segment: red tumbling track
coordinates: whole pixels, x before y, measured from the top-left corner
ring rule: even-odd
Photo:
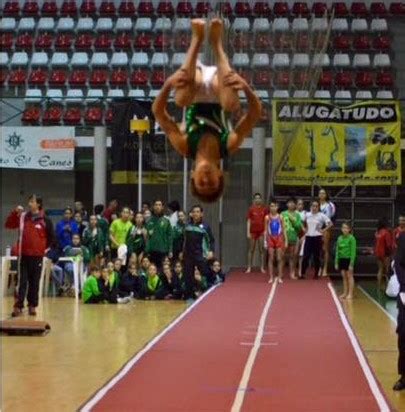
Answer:
[[[271,289],[264,275],[236,273],[229,277],[226,283],[214,291],[197,305],[184,319],[166,334],[109,390],[105,393],[91,409],[98,411],[166,411],[209,412],[230,411],[252,346],[263,309]],[[247,388],[243,388],[245,396],[241,410],[250,412],[271,411],[357,411],[370,412],[380,410],[371,391],[339,316],[326,281],[305,280],[296,282],[288,281],[278,286],[266,321],[264,335]],[[91,405],[87,404],[83,409],[88,410]]]

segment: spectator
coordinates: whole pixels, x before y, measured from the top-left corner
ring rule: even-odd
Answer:
[[[59,257],[59,252],[57,248],[51,248],[47,251],[46,256],[50,262],[51,277],[57,291],[57,295],[60,296],[63,294],[64,290],[63,285],[64,287],[64,274],[63,269],[58,263]]]
[[[81,217],[82,217],[82,221],[87,222],[89,217],[88,218],[88,214],[84,207],[83,203],[80,201],[75,201],[74,206],[74,213],[80,213]]]
[[[108,247],[105,251],[109,251],[109,223],[102,215],[104,208],[103,204],[99,204],[94,207],[94,214],[96,215],[97,219],[97,223],[102,232],[104,237],[106,240]]]
[[[172,229],[169,220],[163,215],[163,201],[159,200],[155,200],[153,208],[153,214],[150,220],[147,222],[146,227],[148,238],[146,247],[146,251],[149,255],[151,261],[159,268],[161,267],[163,258],[167,256],[172,259]]]
[[[178,218],[178,214],[180,210],[180,205],[178,201],[177,200],[173,200],[168,204],[169,214],[169,220],[171,224],[172,227],[175,227],[177,224]]]
[[[197,266],[196,266],[194,270],[194,271],[195,293],[197,297],[201,296],[208,288],[208,285],[206,277],[201,273]]]
[[[335,220],[336,208],[333,202],[331,202],[328,194],[325,189],[320,189],[318,193],[319,202],[320,208],[320,212],[326,215],[333,223]],[[322,276],[328,276],[328,267],[330,252],[330,245],[333,226],[328,230],[323,233],[323,250],[324,254],[323,259],[323,263]]]
[[[81,212],[75,212],[74,217],[74,219],[77,225],[79,234],[82,238],[83,233],[87,226],[83,221],[82,215]]]
[[[101,292],[99,285],[100,284],[99,279],[100,281],[101,273],[99,267],[95,265],[91,265],[89,270],[90,274],[84,283],[82,291],[82,296],[83,302],[87,304],[91,304],[103,302],[105,298]]]
[[[142,259],[145,250],[147,237],[147,232],[144,226],[144,220],[142,212],[137,212],[135,218],[135,224],[128,233],[127,240],[126,238],[126,243],[128,247],[128,256],[135,256],[136,260],[137,260],[139,264]]]
[[[156,299],[181,299],[183,294],[179,278],[177,276],[172,270],[170,264],[163,264],[163,272],[161,276],[162,286],[156,295]]]
[[[117,258],[118,259],[115,259],[113,263],[114,265],[114,273],[115,271],[117,278],[122,273],[124,265],[122,263],[121,259]]]
[[[181,261],[176,261],[174,267],[174,273],[177,277],[179,280],[182,296],[183,297],[184,296],[185,288],[185,279],[183,271],[183,265]]]
[[[129,221],[130,211],[128,207],[124,207],[121,212],[121,217],[113,221],[110,226],[110,230],[111,252],[112,258],[116,258],[118,254],[118,248],[122,245],[126,245],[126,242],[128,234],[132,228],[133,224]]]
[[[105,211],[104,212],[103,216],[108,222],[110,224],[117,218],[118,202],[116,199],[112,199],[109,203],[109,205]]]
[[[393,241],[391,231],[390,232],[387,219],[384,217],[378,221],[377,230],[375,234],[375,247],[374,252],[377,259],[378,267],[377,279],[379,288],[384,288],[383,280],[387,280],[387,276],[389,268],[390,260],[393,250]]]
[[[139,275],[136,264],[132,263],[128,265],[128,270],[124,274],[119,277],[118,288],[118,296],[122,298],[125,297],[133,297],[139,299],[144,299],[146,291],[145,289],[146,285],[145,278]]]
[[[207,267],[207,260],[213,259],[215,247],[214,237],[209,226],[203,222],[203,209],[200,205],[196,205],[191,209],[192,222],[187,225],[185,229],[184,255],[185,275],[185,299],[196,299],[196,286],[194,272],[196,267],[198,268],[202,275],[206,275],[209,270]]]
[[[250,273],[251,271],[253,261],[256,248],[258,246],[261,262],[261,269],[262,273],[265,273],[264,265],[264,261],[265,257],[263,245],[263,234],[265,231],[265,218],[268,213],[268,208],[263,205],[262,197],[260,193],[255,193],[253,200],[253,205],[249,208],[247,216],[247,237],[249,241],[248,261],[248,265],[246,273]]]
[[[38,298],[40,278],[42,269],[42,260],[48,249],[55,244],[55,240],[52,222],[44,215],[42,198],[38,195],[34,194],[28,198],[28,212],[24,212],[24,207],[18,206],[8,217],[4,226],[8,229],[19,229],[19,237],[20,241],[18,245],[19,264],[18,279],[18,283],[16,293],[16,298],[12,315],[13,317],[20,316],[24,307],[25,298],[27,298],[29,309],[29,315],[35,316],[38,303]]]
[[[146,280],[147,276],[147,275],[149,267],[151,263],[148,257],[146,256],[144,256],[141,261],[141,266],[139,272],[140,275],[145,277]]]
[[[134,224],[135,218],[135,214],[133,210],[131,208],[130,210],[129,221],[133,224]]]
[[[141,212],[144,213],[147,211],[150,211],[151,207],[150,202],[146,201],[142,203]]]
[[[225,280],[225,275],[223,271],[222,272],[221,264],[219,260],[216,259],[212,261],[211,268],[211,275],[214,279],[214,284],[221,283],[223,283]]]
[[[152,212],[148,209],[144,211],[143,214],[145,224],[147,224],[150,220],[152,216]]]
[[[178,219],[177,223],[173,228],[173,259],[177,260],[182,257],[182,253],[184,244],[184,235],[187,219],[185,212],[180,210],[178,213]]]
[[[300,215],[301,220],[302,224],[302,230],[300,234],[299,249],[299,256],[298,273],[298,277],[300,277],[302,265],[303,256],[304,252],[305,236],[304,222],[306,213],[304,200],[302,199],[297,199],[297,211]]]
[[[149,266],[148,270],[147,283],[147,292],[146,299],[150,299],[152,300],[156,299],[156,296],[161,296],[161,292],[162,284],[160,277],[158,276],[158,272],[157,267],[155,264],[151,263]]]
[[[56,233],[59,246],[62,251],[68,246],[72,246],[72,236],[75,234],[79,234],[79,229],[76,222],[73,218],[73,212],[71,208],[67,207],[64,211],[64,215],[62,220],[57,223],[56,228]]]
[[[91,262],[98,265],[102,262],[105,253],[108,248],[108,240],[100,227],[99,228],[98,221],[96,215],[90,215],[89,225],[84,231],[82,237],[82,241],[83,245],[87,247],[89,251],[90,257]]]
[[[398,221],[398,225],[395,229],[393,234],[394,246],[393,244],[395,251],[397,247],[397,242],[399,238],[400,234],[405,232],[405,211],[404,211],[400,213]]]
[[[111,272],[111,267],[113,267],[112,262],[109,262],[106,268],[102,268],[101,277],[99,280],[99,288],[104,298],[107,302],[112,304],[121,303],[127,303],[131,300],[129,297],[123,298],[118,298],[118,278],[113,270]]]

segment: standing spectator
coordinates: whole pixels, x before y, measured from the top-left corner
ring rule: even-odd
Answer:
[[[144,212],[143,210],[143,215],[145,224],[147,224],[150,220],[152,216],[152,212],[148,209],[147,208]]]
[[[215,244],[214,238],[211,230],[209,226],[203,222],[203,208],[199,205],[194,205],[191,211],[192,222],[186,225],[185,232],[184,252],[183,253],[185,272],[185,299],[196,299],[196,286],[194,274],[195,270],[196,266],[204,277],[209,271],[207,264],[207,260],[211,260],[214,256]]]
[[[150,202],[146,201],[142,203],[142,207],[141,209],[142,213],[145,213],[145,211],[150,211],[151,207]]]
[[[103,235],[108,242],[108,250],[106,251],[109,251],[109,224],[108,220],[103,217],[103,215],[104,205],[100,204],[97,204],[94,208],[94,214],[96,215],[97,219],[97,223],[99,227],[102,231]]]
[[[246,273],[250,273],[251,271],[253,261],[256,248],[258,246],[261,262],[261,269],[262,273],[265,273],[264,265],[265,255],[263,245],[263,234],[265,230],[265,218],[268,213],[268,208],[263,205],[263,201],[262,197],[260,193],[256,193],[254,196],[252,205],[249,209],[247,216],[247,237],[249,241],[248,264],[247,268]]]
[[[146,227],[148,238],[146,248],[146,253],[148,253],[151,261],[159,268],[161,268],[163,258],[167,256],[172,259],[172,249],[173,237],[172,228],[169,220],[163,215],[163,210],[164,205],[162,200],[155,200],[153,207],[153,214],[150,220],[146,223]]]
[[[82,221],[87,222],[89,218],[88,214],[84,207],[83,203],[80,201],[75,201],[74,206],[74,213],[80,213],[81,217],[82,217]]]
[[[111,255],[112,258],[116,258],[118,254],[118,248],[122,245],[126,245],[126,242],[128,234],[132,228],[133,224],[129,221],[130,211],[128,207],[124,207],[121,212],[121,217],[113,221],[110,226]]]
[[[319,278],[319,272],[321,264],[320,259],[322,251],[322,242],[324,234],[327,231],[334,225],[327,215],[320,212],[319,207],[319,200],[313,200],[311,206],[311,210],[305,214],[306,235],[304,247],[304,253],[301,270],[300,279],[303,279],[309,266],[310,260],[312,257],[315,274],[315,278]]]
[[[61,250],[64,250],[66,246],[71,246],[72,242],[72,238],[74,234],[79,234],[79,229],[76,222],[72,217],[73,213],[72,208],[68,207],[64,209],[64,216],[62,220],[57,223],[56,228],[57,241]]]
[[[110,225],[117,217],[118,206],[118,202],[116,199],[112,199],[109,203],[109,205],[105,211],[104,210],[103,216],[108,222]]]
[[[144,220],[142,212],[137,212],[135,216],[135,224],[128,233],[127,237],[126,242],[128,249],[128,257],[134,256],[139,264],[141,261],[145,250],[147,237],[147,232],[144,226]]]
[[[298,277],[299,277],[301,273],[302,263],[304,251],[305,238],[305,234],[304,225],[300,234],[299,247],[299,254],[298,273]],[[305,219],[306,212],[305,207],[305,203],[303,199],[297,199],[297,211],[300,215],[302,226]]]
[[[177,200],[173,200],[168,204],[169,214],[169,219],[172,227],[175,227],[177,223],[178,219],[178,214],[180,210],[180,205],[178,201]]]
[[[398,221],[398,225],[394,230],[393,236],[394,246],[395,251],[397,247],[397,242],[399,238],[400,234],[405,232],[405,211],[404,211],[400,213]]]
[[[91,262],[100,265],[105,253],[108,246],[108,236],[107,238],[100,227],[99,228],[98,221],[96,215],[90,215],[89,225],[84,231],[82,237],[82,241],[83,245],[87,247],[89,251],[90,257]]]
[[[400,379],[396,383],[393,388],[396,391],[400,391],[405,389],[405,233],[402,231],[397,240],[397,247],[396,254],[394,258],[395,266],[395,271],[397,275],[400,286],[400,292],[397,298],[398,313],[397,320],[398,348],[399,352],[398,363],[398,374],[400,375]]]
[[[319,202],[320,208],[320,212],[326,215],[333,223],[335,220],[336,208],[333,202],[331,202],[328,194],[325,189],[320,189],[318,193]],[[330,229],[324,232],[323,239],[323,253],[324,251],[323,259],[323,263],[322,276],[328,276],[328,267],[330,252],[330,245],[332,233],[332,227]]]
[[[392,234],[389,228],[387,219],[384,217],[378,221],[377,230],[375,234],[375,248],[374,252],[377,259],[378,265],[378,271],[377,276],[378,284],[379,288],[384,288],[383,280],[387,280],[387,276],[389,268],[390,260],[392,254],[393,248],[393,243]]]
[[[186,224],[187,217],[185,213],[185,212],[180,210],[178,213],[178,219],[177,223],[173,228],[173,259],[178,260],[181,256],[183,250],[184,240],[184,235]]]
[[[82,238],[83,233],[87,226],[86,222],[85,224],[81,213],[76,211],[74,215],[74,219],[77,225],[79,233],[79,234]]]
[[[19,229],[19,234],[18,253],[19,257],[18,274],[18,282],[14,307],[12,314],[13,317],[20,316],[24,307],[25,298],[27,297],[30,315],[35,317],[38,304],[38,298],[40,278],[42,269],[42,260],[47,251],[55,242],[54,232],[52,222],[45,216],[42,199],[39,195],[33,194],[28,198],[28,212],[24,212],[24,207],[18,206],[8,217],[4,226],[8,229]]]

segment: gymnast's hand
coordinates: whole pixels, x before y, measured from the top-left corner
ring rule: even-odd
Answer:
[[[246,81],[237,73],[233,71],[230,71],[224,78],[224,86],[229,87],[230,87],[235,91],[245,90],[248,86]]]
[[[182,88],[187,86],[190,84],[191,80],[188,74],[185,69],[179,69],[181,70],[177,70],[174,74],[169,77],[168,82],[169,83],[171,88]]]

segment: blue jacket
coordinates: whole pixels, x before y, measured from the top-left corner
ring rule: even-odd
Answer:
[[[72,219],[68,222],[64,220],[59,221],[56,226],[56,233],[59,246],[62,250],[67,246],[71,246],[72,244],[72,238],[73,234],[79,234],[79,229],[77,224],[75,220],[73,219]],[[66,230],[64,226],[69,226],[71,230]]]

